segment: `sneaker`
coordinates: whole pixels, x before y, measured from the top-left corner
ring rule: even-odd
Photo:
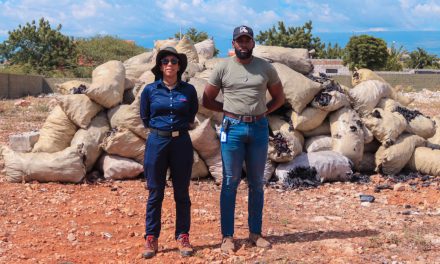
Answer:
[[[258,246],[256,247],[264,248],[268,249],[271,248],[271,243],[262,237],[260,234],[250,233],[249,235],[249,239],[252,244]]]
[[[233,237],[228,236],[223,238],[221,246],[221,251],[225,253],[233,252],[235,249],[235,247]]]
[[[158,250],[158,239],[156,238],[152,235],[147,235],[146,237],[145,250],[143,254],[143,257],[147,259],[151,258],[155,256]]]
[[[177,240],[178,244],[178,246],[181,256],[185,257],[192,256],[194,250],[193,250],[192,246],[189,241],[189,235],[187,234],[180,234]]]

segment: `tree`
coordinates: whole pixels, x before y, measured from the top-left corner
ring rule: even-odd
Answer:
[[[328,43],[328,46],[324,46],[321,53],[318,57],[320,58],[333,59],[342,59],[344,55],[345,50],[338,45],[337,42],[333,47],[331,43]]]
[[[402,45],[398,48],[396,48],[394,42],[389,49],[389,55],[386,63],[385,70],[390,71],[402,71],[403,67],[403,65],[402,58],[406,51],[404,49]]]
[[[260,31],[255,40],[261,44],[266,45],[275,46],[279,46],[293,48],[304,48],[310,50],[314,49],[318,57],[320,58],[324,55],[323,50],[326,45],[322,44],[319,37],[313,37],[312,32],[312,21],[308,21],[301,27],[286,27],[283,21],[279,21],[276,29],[274,25],[270,30],[264,31]]]
[[[8,32],[9,36],[0,46],[0,57],[8,61],[10,65],[21,65],[30,70],[42,74],[54,70],[61,70],[68,69],[74,66],[76,55],[75,47],[73,39],[63,35],[60,31],[63,26],[59,25],[54,29],[51,28],[50,23],[41,17],[37,26],[34,20],[24,26],[19,25],[17,29]]]
[[[358,68],[367,68],[373,70],[378,70],[383,68],[386,64],[389,54],[388,56],[387,46],[384,40],[367,35],[352,36],[345,48],[346,51],[343,59],[344,61],[344,65],[348,65],[351,70]]]
[[[209,38],[208,34],[206,32],[202,31],[199,32],[196,28],[191,27],[185,32],[187,33],[182,34],[179,32],[175,33],[174,37],[179,39],[184,35],[185,35],[195,43],[197,43],[205,40]],[[219,50],[216,48],[215,47],[214,53],[214,57],[215,57],[219,54]]]
[[[78,57],[78,64],[86,65],[95,67],[106,62],[110,60],[116,60],[123,61],[146,51],[147,49],[137,45],[132,42],[124,40],[114,36],[102,35],[98,35],[90,38],[80,38],[76,40],[77,49]]]
[[[438,62],[439,59],[438,59],[436,55],[430,54],[425,50],[421,48],[417,47],[417,50],[413,51],[409,54],[410,58],[408,62],[408,67],[411,68],[415,69],[432,68],[439,68],[440,66]]]

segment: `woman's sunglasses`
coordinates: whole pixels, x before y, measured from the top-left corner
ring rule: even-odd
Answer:
[[[174,65],[178,64],[178,59],[175,58],[171,59],[169,59],[165,58],[161,60],[161,64],[163,65],[167,65],[171,62],[172,65]]]

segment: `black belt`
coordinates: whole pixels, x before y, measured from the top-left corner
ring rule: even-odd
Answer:
[[[173,131],[167,131],[159,130],[154,128],[150,128],[150,132],[156,134],[160,136],[167,137],[177,137],[183,134],[187,133],[187,130]]]
[[[243,122],[248,123],[256,122],[257,121],[264,117],[265,117],[265,115],[264,113],[259,115],[238,115],[228,112],[224,112],[224,115],[232,118],[237,119]]]

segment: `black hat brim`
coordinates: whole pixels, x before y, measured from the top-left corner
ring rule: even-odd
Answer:
[[[160,70],[161,64],[161,60],[168,55],[172,55],[177,57],[179,61],[179,71],[177,72],[177,76],[178,80],[181,80],[182,75],[185,71],[187,67],[188,62],[186,54],[182,53],[173,52],[173,51],[166,49],[164,49],[159,51],[156,57],[156,62],[155,66],[151,69],[152,72],[155,76],[155,81],[162,79],[163,75],[162,71]]]

